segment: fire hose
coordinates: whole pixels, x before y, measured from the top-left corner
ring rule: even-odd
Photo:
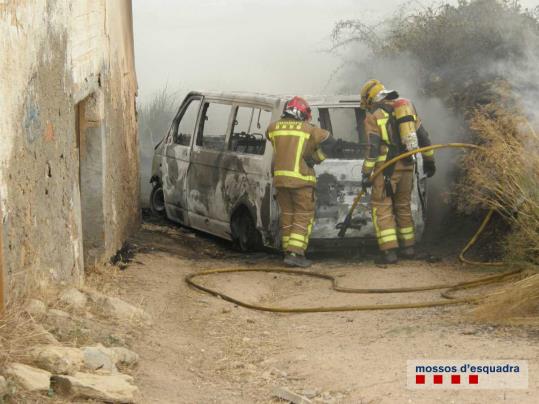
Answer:
[[[470,281],[410,287],[386,288],[371,288],[365,289],[344,287],[339,285],[335,277],[331,275],[301,270],[278,268],[219,268],[188,274],[185,278],[186,283],[191,287],[245,308],[261,311],[280,313],[312,313],[358,311],[407,309],[416,308],[425,308],[478,302],[492,295],[492,293],[487,293],[458,298],[454,298],[452,294],[460,290],[474,288],[503,281],[505,279],[521,274],[525,269],[515,269],[498,274],[478,278]],[[248,273],[248,272],[281,274],[314,278],[330,281],[332,290],[342,293],[371,294],[410,293],[437,290],[445,290],[442,294],[443,299],[420,302],[384,304],[334,306],[303,307],[282,307],[266,306],[242,301],[219,291],[196,282],[196,278],[220,274],[241,273]],[[462,143],[450,143],[427,146],[404,153],[386,162],[374,171],[370,178],[371,181],[383,173],[384,169],[399,161],[415,154],[443,148],[468,148],[482,150],[483,148],[477,145]],[[459,258],[463,263],[479,265],[502,266],[503,262],[477,262],[466,259],[464,255],[476,242],[490,221],[494,212],[490,210],[474,235],[460,253]],[[351,207],[340,228],[339,237],[343,236],[351,222],[353,213],[366,191],[362,189],[355,198]]]

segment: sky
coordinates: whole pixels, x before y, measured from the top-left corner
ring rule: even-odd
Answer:
[[[165,86],[180,96],[191,90],[247,91],[279,94],[328,94],[337,90],[340,84],[331,77],[340,64],[340,57],[327,51],[331,45],[330,35],[335,23],[341,20],[358,18],[372,23],[398,12],[404,3],[408,8],[419,9],[439,2],[424,0],[306,0],[133,0],[135,47],[136,64],[139,88],[139,99],[143,102]],[[520,3],[527,8],[539,5],[539,0],[524,0]],[[358,77],[358,89],[366,78]]]

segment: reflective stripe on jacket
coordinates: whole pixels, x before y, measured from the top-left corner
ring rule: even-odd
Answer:
[[[282,119],[271,124],[266,131],[267,138],[272,142],[273,148],[273,164],[274,186],[279,187],[297,188],[311,185],[312,187],[316,182],[316,176],[313,168],[308,166],[305,160],[307,159],[317,164],[323,161],[325,157],[318,146],[330,136],[328,131],[315,127],[309,123],[290,119]]]

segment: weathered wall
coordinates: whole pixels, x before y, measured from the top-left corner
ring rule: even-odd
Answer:
[[[0,0],[0,152],[0,201],[2,208],[2,229],[4,237],[3,259],[8,288],[21,291],[35,277],[82,283],[84,266],[108,259],[121,245],[126,236],[139,224],[137,139],[135,109],[136,78],[134,73],[131,28],[131,2],[127,0],[48,0]],[[91,210],[97,202],[103,218],[101,225],[93,226]],[[100,147],[96,148],[95,136],[99,136]],[[83,224],[83,209],[87,214]],[[95,193],[101,188],[101,195]]]

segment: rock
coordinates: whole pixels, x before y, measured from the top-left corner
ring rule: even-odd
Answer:
[[[127,342],[123,336],[118,334],[110,334],[106,336],[106,340],[108,345],[119,345],[123,346],[127,345]]]
[[[39,336],[46,342],[51,345],[60,345],[60,342],[48,331],[40,324],[34,324],[34,329],[38,335]]]
[[[44,370],[18,363],[12,363],[7,365],[4,374],[25,390],[30,391],[34,391],[49,392],[51,373]]]
[[[133,377],[124,374],[104,375],[97,375],[79,372],[72,376],[53,376],[51,380],[51,385],[55,393],[63,395],[69,395],[71,399],[78,398],[83,398],[92,399],[115,403],[134,403],[139,390],[133,383]]]
[[[111,373],[117,373],[117,369],[115,365],[115,361],[113,355],[113,351],[105,347],[100,344],[94,347],[86,347],[82,348],[84,356],[84,364],[86,368],[93,371],[97,371]]]
[[[301,391],[301,394],[310,399],[315,398],[319,393],[319,391],[315,389],[305,389]]]
[[[102,370],[111,373],[116,373],[117,369],[115,365],[120,364],[131,366],[137,363],[139,359],[138,354],[126,348],[120,347],[114,347],[108,348],[98,343],[97,346],[91,347],[84,347],[83,349],[85,366],[91,370]]]
[[[126,348],[122,347],[112,347],[108,350],[112,351],[115,364],[119,364],[120,363],[129,366],[136,364],[139,360],[139,355],[136,353]]]
[[[93,291],[88,293],[92,301],[106,314],[121,320],[150,322],[150,318],[147,313],[143,310],[115,297],[110,297],[94,291]]]
[[[30,355],[34,363],[41,368],[56,374],[73,374],[82,368],[84,361],[84,357],[83,353],[80,349],[60,346],[46,345],[34,348],[30,351]]]
[[[6,379],[2,376],[0,376],[0,402],[2,402],[3,397],[9,394],[9,390],[8,385]]]
[[[86,295],[75,288],[70,288],[63,291],[60,296],[60,301],[67,306],[72,309],[77,310],[83,310],[87,304],[88,298]]]
[[[67,312],[60,310],[54,309],[50,309],[47,314],[45,322],[49,329],[54,329],[60,331],[57,333],[54,334],[64,334],[68,335],[70,331],[73,327],[73,320]]]
[[[41,318],[45,316],[47,312],[47,308],[45,304],[40,300],[34,299],[30,299],[27,304],[25,308],[25,311],[32,316],[36,318]]]
[[[283,400],[290,402],[294,404],[308,404],[313,402],[306,397],[305,397],[293,392],[288,389],[284,387],[274,387],[272,391],[272,395]]]

